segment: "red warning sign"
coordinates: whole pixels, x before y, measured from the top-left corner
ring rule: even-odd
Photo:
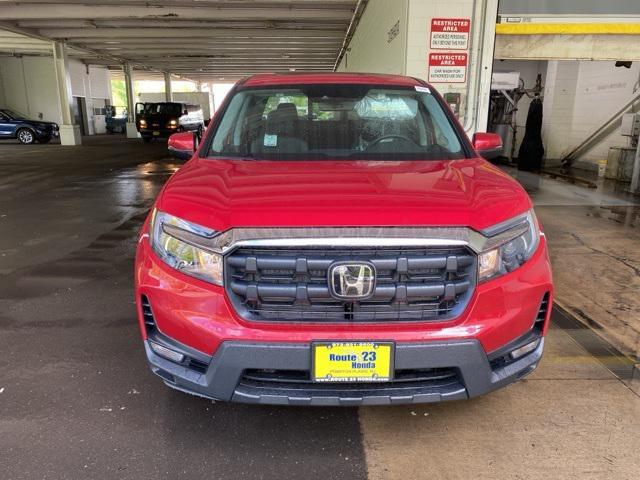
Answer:
[[[466,77],[468,61],[468,54],[466,53],[430,53],[428,62],[429,70],[428,81],[431,83],[462,83],[466,82]]]
[[[430,49],[467,50],[469,47],[469,39],[471,27],[471,20],[462,18],[434,18],[431,22],[431,36]]]

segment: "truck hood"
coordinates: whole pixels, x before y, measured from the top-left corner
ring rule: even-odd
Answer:
[[[221,231],[234,227],[362,226],[466,226],[481,230],[531,209],[531,202],[527,194],[517,182],[496,167],[482,159],[434,161],[304,161],[217,160],[193,159],[175,174],[166,185],[157,203],[159,209],[200,225]]]

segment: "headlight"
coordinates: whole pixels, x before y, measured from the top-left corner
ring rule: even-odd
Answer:
[[[495,248],[481,253],[478,258],[478,271],[479,281],[484,281],[514,271],[532,257],[538,247],[540,235],[538,222],[532,209],[525,214],[515,218],[510,226],[504,231],[499,233],[507,240]],[[511,231],[514,236],[508,235]]]
[[[176,120],[172,120],[169,122],[171,126],[175,126],[177,125],[177,121]]]
[[[155,253],[168,265],[186,274],[217,285],[223,285],[223,259],[222,255],[197,247],[180,238],[180,231],[199,236],[204,239],[213,237],[216,232],[165,213],[154,210],[150,227],[150,242]],[[168,234],[164,226],[169,226],[174,234]]]
[[[146,120],[142,119],[139,121],[139,125],[144,127],[145,125],[146,127]]]

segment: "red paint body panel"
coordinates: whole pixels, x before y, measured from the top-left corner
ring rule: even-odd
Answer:
[[[164,190],[158,204],[159,209],[195,223],[221,231],[232,227],[247,226],[467,226],[479,230],[513,217],[531,208],[531,202],[522,187],[514,180],[496,167],[481,159],[442,161],[371,162],[361,161],[268,161],[250,160],[210,160],[194,158],[174,175]]]

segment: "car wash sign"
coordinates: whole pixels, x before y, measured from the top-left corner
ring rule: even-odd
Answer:
[[[457,50],[467,50],[469,47],[469,39],[471,27],[471,20],[462,18],[433,18],[431,22],[431,34],[430,49]]]
[[[436,53],[431,52],[429,56],[429,70],[428,81],[431,83],[465,83],[467,74],[468,57],[468,53],[454,53],[456,52]]]

